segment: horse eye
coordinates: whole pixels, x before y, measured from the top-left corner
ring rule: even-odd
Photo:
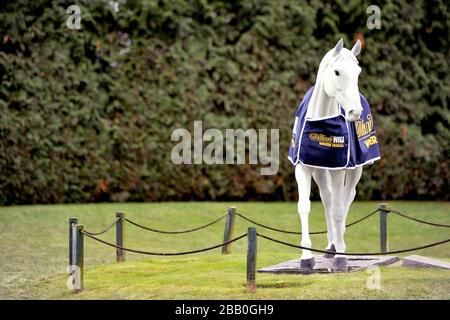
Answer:
[[[336,69],[334,72],[336,76],[339,76],[340,74]]]

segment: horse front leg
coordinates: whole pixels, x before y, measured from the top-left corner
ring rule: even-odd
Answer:
[[[331,170],[330,173],[333,196],[332,207],[333,217],[335,229],[335,236],[334,241],[336,252],[344,253],[346,248],[344,240],[345,222],[345,214],[346,216],[345,207],[345,184],[344,186],[346,170]],[[338,271],[347,271],[348,267],[346,255],[340,254],[342,255],[335,255],[333,262],[333,270]]]
[[[312,244],[309,234],[309,216],[311,204],[310,199],[311,178],[312,174],[312,170],[305,166],[298,164],[295,168],[295,175],[298,186],[298,193],[299,197],[298,206],[298,212],[300,216],[302,233],[301,244],[304,247],[311,248]],[[315,260],[313,255],[310,250],[303,249],[301,257],[301,268],[306,269],[312,269],[315,265]]]
[[[328,242],[327,247],[324,249],[331,252],[329,253],[325,253],[323,258],[333,258],[335,250],[334,242],[334,238],[335,234],[332,213],[332,203],[333,197],[331,185],[330,177],[327,170],[323,169],[315,169],[312,175],[314,180],[319,188],[320,195],[324,209],[326,218],[327,232],[327,238]]]

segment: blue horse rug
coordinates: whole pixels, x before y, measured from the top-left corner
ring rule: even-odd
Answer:
[[[294,166],[299,162],[308,166],[326,169],[336,169],[353,168],[372,163],[380,158],[379,147],[370,107],[364,96],[360,93],[361,103],[363,109],[361,119],[354,122],[349,122],[345,119],[343,107],[340,107],[340,114],[332,117],[317,119],[312,119],[306,118],[307,109],[313,92],[314,86],[308,90],[296,112],[291,143],[288,154],[288,158]]]

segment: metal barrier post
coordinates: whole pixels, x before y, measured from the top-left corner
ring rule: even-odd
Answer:
[[[226,218],[226,222],[224,232],[224,238],[223,242],[228,242],[231,238],[233,233],[235,216],[236,211],[236,207],[228,207],[228,213]],[[222,246],[222,254],[230,254],[231,244],[227,244],[227,245]]]
[[[116,215],[117,222],[116,225],[116,245],[122,247],[124,246],[124,220],[125,216],[123,212],[117,212]],[[117,263],[125,261],[125,251],[119,248],[116,248],[116,259]]]
[[[247,259],[247,291],[252,293],[256,292],[256,269],[257,247],[257,235],[256,228],[250,226],[247,233],[248,244]]]
[[[389,209],[387,205],[388,204],[382,203],[379,208],[380,208],[380,248],[381,252],[386,253],[388,250],[387,228],[387,218],[389,210]]]
[[[73,274],[74,278],[73,287],[73,292],[76,293],[82,291],[83,287],[84,273],[84,236],[82,232],[83,228],[83,225],[75,224],[73,226],[73,244],[72,242],[73,248]]]
[[[73,259],[73,225],[78,224],[78,218],[76,217],[70,217],[69,220],[69,263],[70,273],[72,274]]]

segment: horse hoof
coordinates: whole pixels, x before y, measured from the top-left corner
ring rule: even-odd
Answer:
[[[326,259],[334,258],[335,254],[334,254],[336,251],[334,244],[333,243],[329,249],[326,249],[324,250],[329,252],[325,253],[324,252],[323,258],[328,258]]]
[[[300,262],[301,269],[305,269],[312,270],[316,264],[315,259],[313,256],[312,258],[308,259],[301,259]]]
[[[348,270],[348,265],[347,258],[345,257],[335,257],[333,261],[332,268],[334,272],[347,272]]]

